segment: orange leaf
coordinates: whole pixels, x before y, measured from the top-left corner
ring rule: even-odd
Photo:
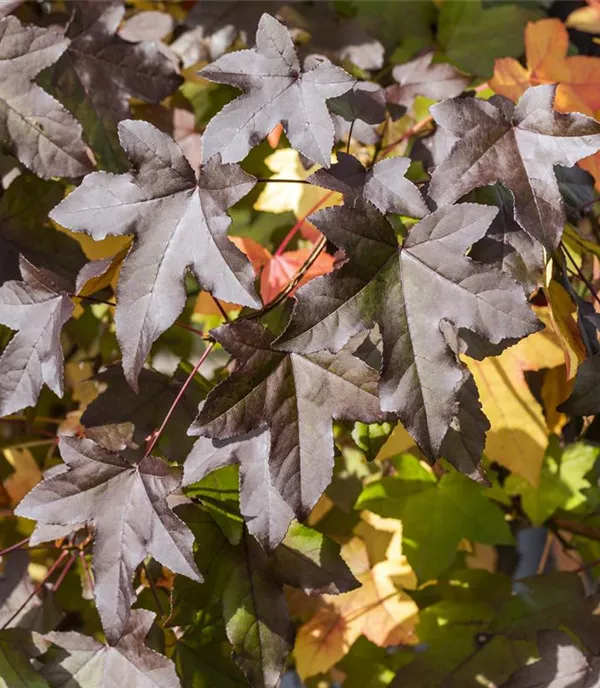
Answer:
[[[261,274],[261,285],[260,289],[263,302],[267,303],[273,300],[295,276],[310,255],[311,250],[307,249],[296,250],[273,256],[265,266]],[[300,287],[316,277],[329,273],[333,269],[334,257],[326,253],[321,253],[314,262],[303,277],[298,286],[292,291],[290,296]]]
[[[512,58],[504,58],[496,61],[493,78],[489,84],[495,92],[515,100],[530,86],[558,83],[555,109],[564,112],[578,111],[593,117],[600,108],[600,58],[585,56],[567,56],[568,46],[568,31],[559,19],[545,19],[527,24],[525,35],[527,68],[523,67],[518,61]]]

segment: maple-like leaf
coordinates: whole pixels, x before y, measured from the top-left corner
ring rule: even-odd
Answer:
[[[307,356],[273,350],[271,346],[275,336],[255,322],[241,321],[212,331],[213,335],[238,361],[238,369],[209,394],[191,430],[195,434],[220,440],[230,439],[262,427],[270,427],[269,472],[273,486],[299,519],[305,518],[331,480],[333,465],[333,442],[332,419],[377,422],[385,418],[380,410],[376,390],[377,373],[353,355],[351,348],[334,355],[324,352]]]
[[[553,169],[554,165],[573,166],[579,160],[600,150],[600,123],[581,114],[561,114],[552,109],[556,86],[543,85],[527,90],[515,106],[508,100],[496,95],[487,102],[473,98],[450,99],[432,106],[431,111],[436,122],[459,138],[453,147],[448,158],[437,167],[432,177],[429,193],[436,203],[443,205],[454,202],[475,188],[501,182],[513,193],[515,207],[515,218],[519,225],[552,252],[560,240],[565,219],[563,203]]]
[[[404,177],[410,165],[410,158],[394,157],[382,161],[367,170],[356,157],[338,151],[337,162],[331,168],[318,170],[307,179],[310,183],[343,193],[346,204],[352,205],[360,198],[369,201],[383,213],[396,213],[421,218],[428,213],[428,209],[417,187]]]
[[[388,102],[410,108],[416,96],[423,96],[437,100],[442,100],[460,95],[469,83],[470,79],[448,63],[431,63],[435,53],[429,52],[402,65],[396,65],[392,71],[393,78],[398,83],[386,88]]]
[[[401,550],[402,523],[396,520],[379,518],[374,514],[365,512],[355,531],[364,537],[355,536],[344,545],[342,551],[361,587],[338,595],[324,595],[318,599],[317,612],[298,630],[294,650],[297,670],[302,679],[327,671],[348,653],[361,634],[380,647],[399,645],[409,646],[418,642],[415,627],[418,617],[418,607],[406,591],[416,588],[416,578]],[[369,554],[379,548],[369,546],[376,538],[387,544],[384,551],[385,556],[372,560]]]
[[[81,422],[88,430],[97,427],[130,423],[134,425],[133,440],[143,448],[145,439],[160,426],[181,390],[188,376],[180,367],[171,378],[154,370],[145,369],[141,371],[139,382],[139,394],[134,393],[128,385],[119,366],[113,365],[95,377],[95,381],[106,386],[106,390],[87,406],[81,418]],[[170,417],[166,438],[162,434],[158,446],[171,461],[183,461],[191,448],[193,442],[185,433],[197,414],[198,406],[203,397],[203,391],[191,383],[178,401]]]
[[[22,257],[20,264],[22,281],[11,280],[0,286],[0,323],[18,332],[8,344],[0,357],[0,416],[8,415],[29,406],[34,405],[44,384],[60,397],[63,393],[63,355],[60,338],[61,328],[71,317],[74,306],[59,278],[44,270],[38,270]]]
[[[509,337],[521,338],[538,328],[535,317],[528,307],[522,288],[507,275],[466,258],[463,253],[484,234],[497,212],[496,208],[468,203],[439,209],[413,227],[401,249],[390,224],[372,205],[356,203],[356,207],[331,208],[312,215],[312,222],[335,244],[346,251],[349,261],[333,274],[316,280],[299,290],[292,321],[276,346],[285,350],[308,353],[324,349],[336,351],[354,334],[378,324],[383,334],[383,362],[381,371],[380,392],[382,410],[397,412],[402,422],[428,457],[437,456],[451,422],[458,412],[458,390],[465,377],[452,346],[453,334],[458,328],[465,328],[496,344]]]
[[[69,41],[58,31],[23,24],[15,17],[10,16],[0,21],[0,140],[27,167],[40,177],[47,179],[54,176],[79,177],[90,171],[92,167],[81,137],[81,127],[65,108],[34,82],[36,75],[43,69],[56,62],[68,47]]]
[[[523,67],[515,58],[505,58],[496,60],[493,78],[490,82],[490,87],[497,93],[516,101],[528,87],[544,84],[557,84],[554,107],[561,112],[570,112],[574,111],[593,116],[600,110],[600,58],[584,55],[568,55],[569,45],[569,34],[564,24],[559,19],[544,19],[536,22],[530,22],[525,29],[525,39],[527,66]]]
[[[386,113],[386,98],[384,89],[376,83],[363,81],[357,83],[348,91],[340,96],[328,100],[329,110],[335,115],[351,123],[359,120],[367,125],[374,125],[384,121]]]
[[[118,176],[102,172],[89,174],[79,187],[51,212],[52,219],[73,231],[85,231],[98,241],[109,235],[134,234],[136,239],[122,267],[117,290],[118,304],[116,314],[117,337],[123,353],[123,365],[128,382],[137,390],[137,378],[153,343],[176,319],[183,309],[185,301],[184,277],[188,268],[193,271],[202,287],[223,300],[256,307],[260,305],[254,294],[252,269],[245,257],[227,238],[227,230],[231,221],[225,211],[248,193],[256,181],[236,165],[221,165],[217,157],[194,173],[177,144],[168,136],[147,122],[126,120],[118,124],[121,143],[133,166],[132,172]]]
[[[89,636],[74,632],[49,632],[44,638],[55,646],[44,659],[40,672],[42,677],[52,686],[84,686],[88,688],[103,688],[119,685],[141,688],[180,688],[180,683],[172,661],[145,645],[144,640],[148,634],[155,618],[155,614],[146,610],[139,609],[132,611],[122,636],[115,643],[103,644]]]
[[[249,257],[256,273],[260,278],[260,292],[262,300],[266,304],[272,301],[288,284],[295,276],[310,256],[312,249],[300,249],[296,251],[287,251],[280,254],[272,254],[260,244],[249,237],[245,238],[231,237],[234,244]],[[322,251],[317,257],[303,276],[296,288],[290,292],[290,296],[294,294],[298,287],[317,277],[331,272],[334,266],[334,257]]]
[[[76,241],[51,227],[47,219],[48,212],[63,198],[64,189],[59,183],[52,181],[45,181],[28,174],[18,176],[3,193],[0,199],[0,285],[9,280],[16,280],[20,279],[19,256],[23,255],[27,260],[38,267],[51,270],[74,286],[76,276],[86,262],[85,255]]]
[[[167,496],[181,485],[181,470],[169,467],[160,460],[150,456],[136,462],[106,449],[91,440],[63,436],[58,443],[61,455],[68,469],[51,475],[30,492],[18,506],[19,515],[48,524],[65,525],[84,522],[92,524],[95,530],[93,565],[96,578],[95,592],[96,602],[107,638],[114,645],[125,631],[135,597],[132,582],[136,567],[149,555],[175,572],[200,580],[192,555],[193,536],[184,523],[177,518],[167,504]]]
[[[251,148],[267,136],[275,126],[281,122],[292,146],[312,160],[328,167],[334,139],[334,128],[326,104],[326,100],[342,94],[354,85],[355,79],[323,57],[308,71],[302,71],[289,31],[270,15],[264,14],[260,20],[256,38],[257,49],[226,54],[200,71],[200,75],[210,80],[240,88],[246,93],[224,107],[208,124],[203,137],[203,153],[207,160],[220,152],[223,162],[236,162],[243,159]]]
[[[506,682],[502,684],[501,688],[598,688],[600,684],[600,658],[596,657],[588,658],[565,632],[553,631],[540,631],[538,635],[538,643],[540,659],[532,664],[528,664],[517,671]]]
[[[67,49],[60,59],[43,77],[42,85],[75,115],[83,127],[85,137],[102,165],[113,171],[121,171],[127,168],[127,162],[119,148],[116,128],[119,121],[131,117],[129,102],[130,97],[157,103],[175,91],[182,81],[175,66],[161,51],[158,43],[144,42],[135,44],[115,35],[126,10],[122,2],[89,2],[71,4],[72,14],[64,35],[70,40]]]

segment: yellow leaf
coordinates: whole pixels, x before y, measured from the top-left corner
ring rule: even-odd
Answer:
[[[545,289],[551,325],[559,340],[564,356],[567,380],[571,380],[575,377],[580,362],[586,359],[587,353],[576,320],[576,307],[566,290],[555,281],[551,281]]]
[[[548,428],[540,405],[530,391],[524,376],[525,370],[537,370],[547,367],[554,367],[563,363],[561,350],[551,333],[544,331],[531,335],[498,356],[479,361],[467,359],[467,363],[478,387],[483,410],[491,425],[486,438],[485,453],[488,457],[533,484],[537,484],[547,442]]]
[[[588,0],[588,6],[579,8],[570,13],[566,20],[566,26],[583,32],[592,33],[600,33],[600,3],[596,0]]]
[[[382,461],[396,455],[409,451],[413,453],[418,450],[414,440],[404,428],[401,423],[398,423],[380,450],[377,456],[377,460]]]
[[[10,497],[12,506],[16,506],[25,495],[38,484],[42,477],[42,473],[35,459],[30,451],[25,448],[20,449],[4,449],[4,456],[15,471],[4,480],[4,488]]]
[[[567,380],[566,371],[566,367],[562,365],[547,371],[542,386],[540,394],[542,400],[546,422],[549,432],[555,434],[559,434],[567,421],[567,416],[557,410],[557,407],[569,397],[573,386],[573,380]]]
[[[321,605],[312,618],[299,629],[294,650],[297,671],[302,679],[327,671],[342,659],[359,636],[363,635],[372,642],[383,647],[400,644],[413,644],[418,642],[415,630],[419,608],[404,590],[416,588],[416,578],[401,551],[401,522],[394,519],[385,519],[364,511],[362,515],[364,523],[387,536],[386,558],[372,565],[368,545],[372,534],[368,533],[368,538],[355,537],[343,546],[342,554],[362,587],[340,595],[321,595]]]

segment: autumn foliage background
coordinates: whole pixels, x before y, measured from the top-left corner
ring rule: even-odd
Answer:
[[[600,2],[418,0],[414,2],[77,2],[2,0],[0,4],[0,491],[0,686],[152,687],[360,687],[569,686],[567,675],[597,683],[600,664],[597,582],[600,571],[600,224],[600,151],[600,128],[600,54]],[[290,49],[324,75],[306,98],[314,107],[301,122],[297,103],[270,98],[263,72],[247,68],[269,41],[285,59],[283,79],[302,81]],[[407,353],[393,348],[408,330],[406,311],[423,290],[436,321],[412,359],[433,357],[435,389],[416,389],[405,382]],[[463,323],[437,315],[452,284],[482,278],[469,297],[495,293],[502,316],[469,313]],[[509,130],[518,147],[462,164],[460,139],[488,140],[491,151]],[[418,249],[449,226],[466,235],[429,257]],[[408,272],[414,254],[437,264],[435,280],[421,286]],[[570,128],[581,130],[562,148],[548,141]],[[354,303],[332,325],[329,303]],[[274,125],[261,137],[257,123],[270,106]],[[530,110],[519,123],[510,101]],[[175,216],[182,234],[162,232]],[[404,267],[386,272],[395,255]]]

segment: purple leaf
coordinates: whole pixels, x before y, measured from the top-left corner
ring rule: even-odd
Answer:
[[[171,570],[197,580],[201,580],[192,556],[193,536],[187,527],[169,508],[166,497],[181,485],[181,471],[170,467],[155,457],[145,457],[138,463],[134,463],[122,455],[113,453],[88,439],[62,437],[59,444],[61,455],[68,469],[51,475],[34,488],[20,503],[17,509],[20,516],[48,524],[61,525],[91,523],[95,530],[93,565],[96,579],[95,594],[98,609],[108,641],[115,644],[126,630],[132,604],[136,597],[132,585],[135,568],[149,555]]]
[[[58,276],[43,270],[38,270],[25,259],[21,258],[22,281],[7,281],[0,288],[0,323],[18,332],[0,356],[0,417],[34,405],[44,384],[60,397],[63,393],[63,355],[60,338],[62,327],[71,317],[74,306]]]
[[[456,329],[466,328],[495,344],[509,337],[522,337],[540,328],[528,305],[522,288],[507,275],[466,258],[464,252],[484,234],[497,213],[495,208],[472,204],[441,208],[414,226],[400,249],[390,223],[373,206],[357,203],[354,208],[343,207],[323,210],[311,216],[311,220],[327,237],[346,252],[349,260],[341,269],[325,277],[314,280],[300,290],[290,325],[278,342],[278,349],[306,353],[322,350],[337,351],[354,335],[378,324],[383,335],[383,360],[380,385],[381,408],[396,413],[426,455],[432,458],[439,456],[441,443],[458,411],[458,392],[467,375],[457,358]]]
[[[513,193],[515,208],[515,219],[523,229],[552,252],[558,244],[565,221],[565,211],[553,165],[573,166],[578,161],[600,150],[600,122],[578,113],[561,114],[552,109],[556,85],[544,85],[527,89],[515,107],[507,98],[495,96],[489,101],[466,98],[448,100],[433,106],[431,111],[436,122],[458,138],[449,156],[435,169],[429,191],[433,200],[440,205],[453,203],[473,189],[501,182]]]
[[[90,171],[92,166],[81,137],[81,128],[68,111],[33,81],[40,71],[56,62],[68,47],[69,41],[57,31],[22,24],[17,18],[10,16],[0,21],[0,139],[20,161],[37,175],[46,179],[54,176],[79,177]]]
[[[245,320],[213,330],[212,335],[239,361],[237,370],[209,394],[192,428],[191,433],[218,440],[226,440],[267,426],[270,430],[269,472],[272,488],[292,510],[299,520],[306,517],[331,480],[333,465],[333,442],[332,419],[378,422],[386,417],[380,412],[376,389],[377,373],[351,354],[353,349],[346,349],[335,355],[320,353],[309,356],[283,353],[270,348],[275,336],[256,323]],[[206,451],[203,444],[192,455],[192,465],[186,469],[188,477],[195,469],[194,463],[202,461],[201,449]],[[277,539],[261,527],[261,542],[272,542]],[[249,505],[254,477],[248,481],[244,502]],[[238,461],[232,453],[230,462]],[[278,515],[278,523],[285,519]]]
[[[220,152],[223,162],[236,162],[243,159],[254,146],[266,137],[277,124],[282,123],[292,146],[311,160],[329,166],[334,137],[334,128],[326,104],[326,100],[345,93],[354,85],[355,79],[323,57],[311,70],[302,71],[289,31],[271,15],[265,14],[261,18],[256,37],[257,49],[234,52],[223,56],[200,71],[200,75],[212,81],[231,85],[243,90],[244,94],[227,105],[209,122],[203,137],[203,151],[207,160]]]
[[[197,177],[179,148],[170,137],[147,122],[127,120],[119,124],[121,143],[133,166],[132,172],[120,175],[99,172],[87,176],[79,187],[51,212],[52,219],[71,230],[88,232],[96,241],[111,235],[135,234],[135,241],[123,264],[118,284],[116,321],[117,337],[123,353],[123,367],[129,383],[136,392],[138,375],[154,341],[175,322],[185,304],[184,276],[189,268],[193,271],[203,288],[224,300],[254,307],[261,305],[254,292],[254,273],[247,259],[226,237],[231,220],[225,211],[246,195],[254,186],[255,180],[236,165],[221,165],[217,157],[201,167]]]

